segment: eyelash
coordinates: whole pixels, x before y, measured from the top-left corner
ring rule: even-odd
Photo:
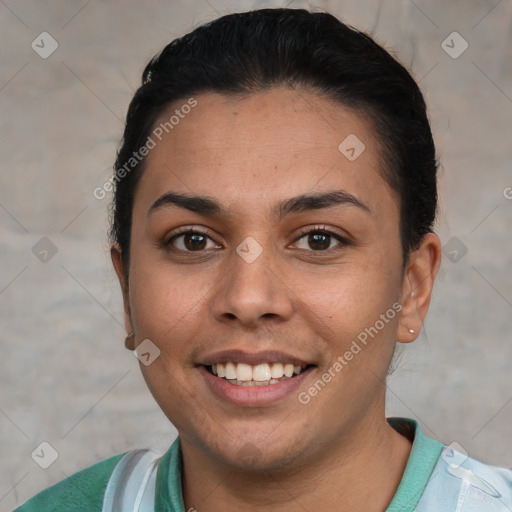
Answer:
[[[296,239],[295,237],[294,244],[306,236],[313,234],[321,234],[330,236],[339,242],[337,245],[324,250],[302,249],[310,252],[321,253],[326,253],[345,246],[352,245],[348,239],[332,230],[328,229],[325,225],[315,225],[317,226],[302,229],[299,235]],[[177,251],[191,253],[200,253],[206,250],[202,249],[197,251],[191,251],[177,248],[173,246],[173,241],[184,235],[190,234],[191,235],[198,234],[206,237],[213,241],[208,232],[196,228],[184,227],[179,232],[175,233],[163,243],[164,247],[171,247]]]
[[[299,236],[295,239],[294,243],[295,243],[306,236],[313,234],[321,234],[330,236],[339,242],[337,245],[328,249],[315,251],[310,249],[310,252],[322,253],[326,253],[333,250],[337,248],[339,249],[345,246],[351,245],[351,242],[345,237],[323,225],[317,225],[311,228],[305,228],[301,230]]]
[[[188,251],[174,247],[172,242],[178,238],[188,234],[192,235],[196,234],[201,235],[208,238],[213,241],[213,240],[210,236],[207,231],[204,231],[197,228],[183,227],[178,232],[173,234],[170,238],[165,241],[163,245],[166,247],[170,247],[176,251],[192,253],[199,253],[205,250],[197,251]]]

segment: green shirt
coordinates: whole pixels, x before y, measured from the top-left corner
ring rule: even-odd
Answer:
[[[104,493],[112,471],[124,454],[107,459],[73,475],[38,494],[14,512],[101,512]],[[427,484],[444,446],[441,442],[433,440],[425,436],[416,421],[398,418],[389,418],[388,422],[393,428],[413,441],[412,450],[402,479],[395,495],[386,512],[402,512],[414,510]],[[182,494],[181,475],[182,463],[179,436],[160,460],[156,481],[155,512],[185,512]]]

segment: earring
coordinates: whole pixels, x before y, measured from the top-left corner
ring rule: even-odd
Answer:
[[[133,333],[128,334],[125,339],[125,347],[129,350],[133,350],[132,345],[132,344],[134,337],[134,332],[131,332]]]
[[[409,329],[409,332],[412,334],[416,333],[415,332],[415,330],[413,329]]]

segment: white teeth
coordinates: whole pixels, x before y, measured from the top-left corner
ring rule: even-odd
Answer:
[[[264,363],[252,366],[244,363],[235,363],[229,362],[224,364],[216,364],[211,366],[211,370],[213,374],[226,379],[240,385],[265,385],[278,383],[280,381],[300,374],[306,367],[296,366],[290,363],[286,364],[278,363]]]
[[[259,381],[266,381],[270,380],[271,376],[271,373],[269,364],[264,363],[266,364],[262,364],[254,366],[252,370],[252,380]]]
[[[252,368],[249,364],[239,363],[236,367],[236,376],[235,378],[240,381],[249,381],[253,380],[253,373]]]
[[[284,375],[287,377],[292,377],[294,372],[294,365],[292,364],[285,364],[284,367]]]
[[[227,363],[225,366],[225,378],[228,379],[237,379],[237,375],[235,365],[232,363]]]
[[[280,363],[276,363],[271,366],[271,377],[275,379],[279,379],[283,377],[284,375],[283,365]]]

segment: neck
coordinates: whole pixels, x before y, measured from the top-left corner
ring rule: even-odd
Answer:
[[[246,471],[220,463],[182,439],[183,468],[183,492],[186,510],[216,512],[239,509],[249,512],[302,512],[306,510],[322,510],[326,512],[358,511],[381,512],[387,508],[397,489],[405,470],[411,449],[411,442],[394,430],[387,422],[383,413],[379,420],[366,418],[333,446],[303,461],[297,461],[293,468],[288,467],[270,471]]]

